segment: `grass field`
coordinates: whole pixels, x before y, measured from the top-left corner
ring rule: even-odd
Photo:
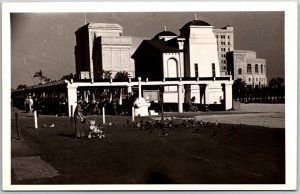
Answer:
[[[130,117],[111,116],[107,117],[107,122],[116,123],[112,126],[105,126],[106,138],[102,139],[74,138],[74,128],[67,117],[40,116],[39,121],[40,126],[54,123],[55,127],[34,129],[33,119],[31,115],[24,114],[19,120],[23,138],[22,143],[28,145],[32,153],[21,146],[17,148],[12,142],[12,157],[25,157],[29,155],[38,155],[58,171],[59,175],[51,178],[37,179],[33,178],[16,181],[14,169],[13,171],[12,184],[158,184],[162,183],[170,184],[285,184],[285,128],[271,128],[259,126],[223,124],[219,127],[212,125],[208,127],[203,126],[196,130],[192,128],[185,128],[180,125],[174,130],[168,130],[168,136],[161,137],[161,129],[153,127],[152,132],[133,127],[123,127],[122,124]],[[12,120],[12,137],[16,139],[14,118]],[[90,116],[89,119],[96,119],[99,124],[101,117]],[[183,121],[178,119],[174,122],[179,124]]]

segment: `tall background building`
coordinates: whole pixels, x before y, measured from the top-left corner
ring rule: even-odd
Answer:
[[[127,36],[123,36],[123,28],[119,24],[101,23],[90,23],[80,28],[75,32],[76,36],[75,56],[76,66],[76,73],[80,74],[82,78],[89,78],[94,79],[95,75],[103,70],[112,72],[112,76],[119,71],[127,71],[134,78],[135,70],[133,60],[130,58],[132,53],[131,49],[132,47],[132,41],[131,37]]]
[[[220,70],[221,76],[224,76],[230,73],[230,72],[227,71],[227,67],[226,54],[228,52],[234,51],[234,28],[229,26],[227,26],[220,29],[213,29],[213,31],[217,40],[218,52],[219,62],[220,66]]]

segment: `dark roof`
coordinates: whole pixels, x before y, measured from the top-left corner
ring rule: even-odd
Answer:
[[[211,25],[204,21],[200,20],[195,20],[191,21],[185,24],[181,29],[182,29],[192,26],[211,26]]]
[[[228,25],[221,28],[222,29],[226,29],[226,28],[231,26]]]
[[[181,51],[179,49],[175,47],[169,46],[162,40],[143,40],[142,42],[136,50],[131,57],[131,58],[135,59],[135,57],[139,55],[140,52],[144,53],[144,49],[148,47],[148,48],[151,47],[161,52],[177,52]]]
[[[163,52],[179,52],[179,49],[174,47],[171,47],[165,44],[163,40],[145,40],[145,44],[146,43],[159,50]]]
[[[178,35],[170,31],[163,31],[161,32],[154,36],[155,37],[151,40],[158,40],[160,36],[176,36]]]

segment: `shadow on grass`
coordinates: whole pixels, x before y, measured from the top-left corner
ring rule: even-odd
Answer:
[[[73,134],[66,134],[58,133],[60,134],[56,134],[62,137],[70,138],[75,139],[75,135]]]

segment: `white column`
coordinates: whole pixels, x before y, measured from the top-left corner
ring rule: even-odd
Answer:
[[[177,86],[178,96],[178,112],[181,113],[183,112],[183,103],[184,99],[183,92],[183,85],[179,85]]]
[[[37,111],[35,109],[34,113],[34,117],[35,129],[39,128],[38,127],[37,115]]]
[[[226,83],[225,85],[224,92],[225,110],[229,110],[232,109],[233,106],[232,101],[232,83]]]
[[[127,86],[127,91],[128,93],[132,93],[132,86]]]
[[[77,103],[77,89],[76,85],[75,87],[72,87],[71,85],[67,87],[68,92],[67,90],[68,104],[68,114],[70,118],[71,116],[71,107],[73,104],[73,111],[72,115],[74,115],[75,108],[77,104],[76,101]]]
[[[141,77],[138,77],[138,81],[139,93],[139,97],[137,98],[141,99]]]
[[[105,107],[103,105],[102,110],[102,116],[103,124],[105,124]]]

